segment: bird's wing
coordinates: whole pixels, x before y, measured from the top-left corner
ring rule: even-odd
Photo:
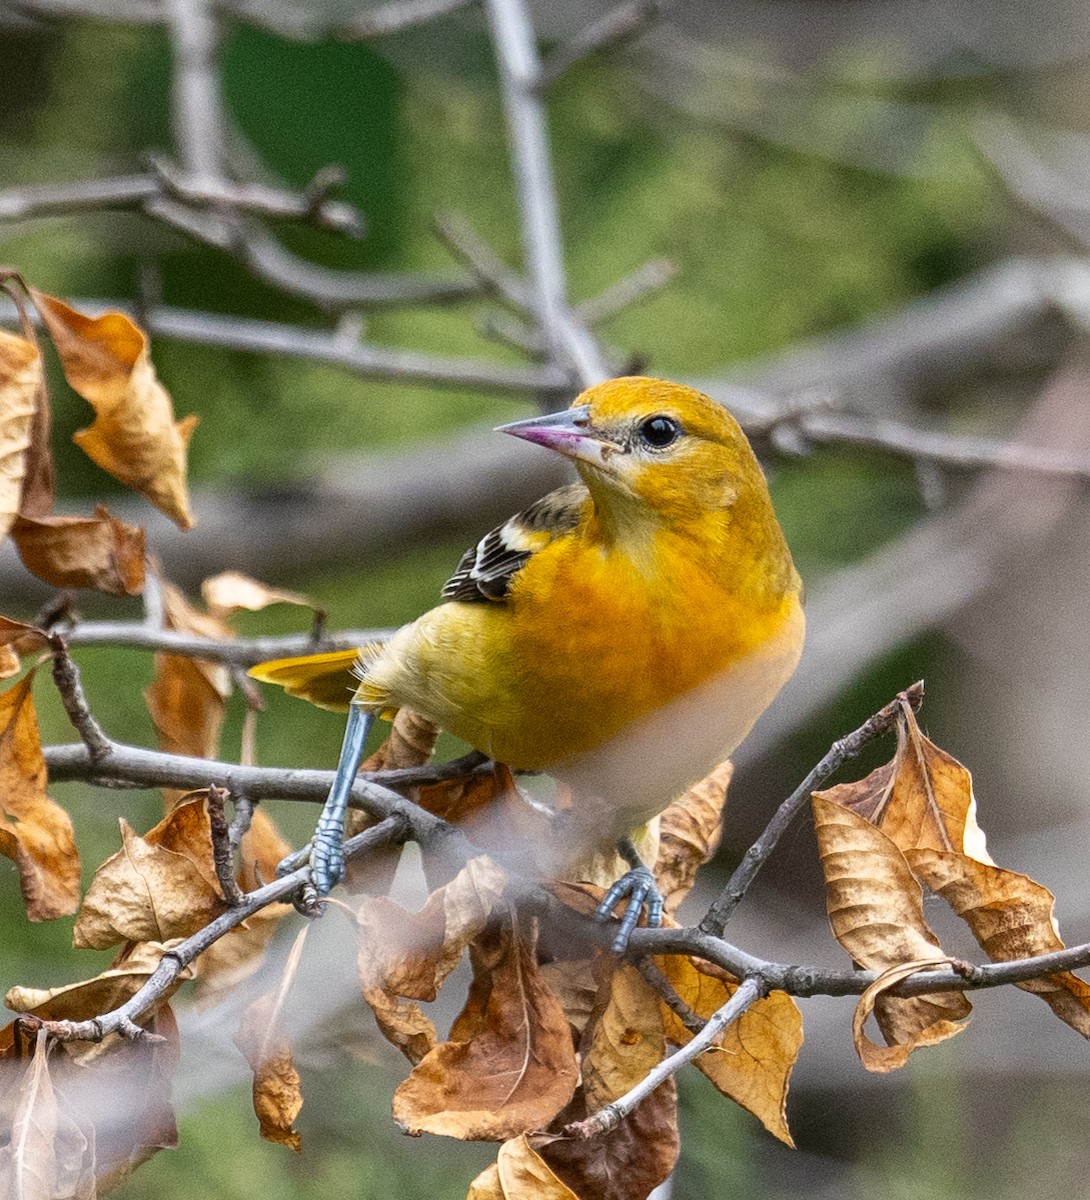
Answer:
[[[577,527],[589,499],[589,493],[583,484],[571,484],[553,491],[484,536],[476,545],[465,552],[441,593],[443,600],[502,602],[507,596],[513,579],[527,560],[547,545],[558,535]]]

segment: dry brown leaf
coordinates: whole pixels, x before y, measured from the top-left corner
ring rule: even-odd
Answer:
[[[46,633],[36,626],[0,616],[0,644],[16,647],[20,653],[25,653],[42,648],[49,643]]]
[[[261,996],[248,1007],[243,1015],[235,1041],[254,1073],[252,1092],[254,1109],[259,1121],[261,1136],[267,1140],[301,1151],[301,1137],[293,1125],[303,1105],[299,1074],[294,1066],[290,1045],[281,1028],[279,1019],[287,993],[296,975],[308,927],[304,927],[297,936],[287,959],[281,981],[276,989]]]
[[[791,1074],[803,1041],[801,1014],[791,996],[776,991],[757,1001],[725,1030],[717,1045],[697,1056],[694,1063],[720,1091],[758,1118],[771,1133],[789,1146],[794,1145],[786,1120],[786,1104]],[[655,959],[681,999],[705,1020],[726,1003],[738,986],[716,969],[683,956],[668,956]],[[693,1035],[666,1004],[661,1005],[667,1038],[679,1047],[688,1043]]]
[[[1027,876],[957,854],[924,849],[907,855],[913,870],[931,890],[942,896],[968,925],[991,961],[1010,961],[1054,952],[1064,948],[1054,917],[1055,898],[1050,891]],[[1085,1037],[1090,1037],[1090,985],[1069,971],[1019,983],[1019,987],[1040,996],[1058,1016]]]
[[[883,831],[902,852],[924,848],[962,851],[984,862],[992,862],[986,851],[985,837],[976,820],[976,807],[969,770],[922,735],[913,712],[907,708],[905,718],[898,726],[898,745],[893,759],[860,781],[835,786],[817,794],[859,814]]]
[[[143,693],[157,731],[160,748],[170,753],[203,758],[215,757],[219,751],[221,731],[232,687],[230,673],[224,664],[181,655],[155,654],[156,675],[152,683]],[[165,627],[173,631],[218,639],[234,637],[234,631],[219,617],[199,611],[180,590],[168,581],[160,580]],[[180,792],[164,788],[164,797],[167,810],[179,800]]]
[[[189,936],[226,910],[214,868],[206,792],[202,791],[179,804],[157,825],[142,838],[121,818],[122,848],[99,867],[80,908],[73,935],[74,946],[100,949],[125,941],[160,941]]]
[[[202,596],[211,615],[223,619],[242,610],[257,611],[276,603],[287,603],[313,609],[317,606],[307,596],[293,592],[274,589],[249,576],[237,571],[228,571],[205,579],[201,585]]]
[[[491,860],[484,856],[471,860],[450,883],[432,893],[420,913],[411,914],[385,897],[374,897],[359,908],[357,966],[362,994],[372,1009],[381,1032],[415,1064],[435,1047],[437,1040],[434,1025],[411,1000],[433,1001],[442,983],[456,965],[468,944],[483,932],[502,896],[507,877]]]
[[[144,585],[145,531],[114,518],[105,507],[98,505],[93,516],[44,515],[36,518],[18,516],[12,528],[12,536],[24,565],[38,578],[58,588],[92,588],[118,596],[140,594]]]
[[[712,859],[718,847],[722,830],[721,821],[733,768],[729,760],[715,767],[704,780],[696,784],[674,802],[660,815],[659,848],[654,868],[657,881],[664,898],[666,913],[672,917],[693,886],[698,868]]]
[[[44,385],[43,367],[40,352],[32,342],[0,329],[0,538],[6,535],[20,510],[27,467],[27,457],[31,444],[33,419]]]
[[[160,748],[170,753],[194,757],[211,758],[218,753],[227,697],[209,681],[207,674],[195,660],[179,655],[156,654],[156,677],[144,693],[149,710],[159,735]]]
[[[835,937],[858,965],[881,972],[900,963],[943,958],[943,950],[924,919],[922,892],[901,851],[887,835],[856,812],[837,803],[828,792],[814,792],[812,800],[816,832],[826,883],[826,903]],[[876,1003],[875,1016],[888,1043],[914,1047],[928,1043],[921,1039],[933,1025],[945,1029],[944,1038],[964,1027],[950,1024],[963,1019],[972,1009],[967,999],[958,992],[905,998],[882,994]]]
[[[903,1067],[914,1050],[939,1043],[959,1033],[966,1027],[966,1023],[957,1024],[940,1018],[931,1024],[904,1031],[901,1039],[885,1046],[879,1046],[866,1036],[865,1025],[872,1011],[878,1016],[878,1006],[885,1000],[896,999],[884,995],[887,991],[918,971],[935,970],[952,965],[950,959],[940,957],[897,964],[884,971],[861,995],[853,1015],[853,1042],[863,1065],[870,1071],[884,1073]]]
[[[576,1034],[581,1037],[592,1016],[598,992],[592,962],[588,959],[547,961],[540,966],[543,977],[560,1002],[566,1017]]]
[[[165,952],[177,944],[177,940],[170,943],[144,943],[126,949],[107,970],[90,979],[47,989],[40,989],[18,986],[10,988],[6,994],[4,1004],[15,1013],[40,1017],[44,1020],[86,1020],[109,1012],[127,1002],[159,964]],[[176,975],[163,999],[168,999],[182,982],[192,976],[188,968]]]
[[[395,1092],[393,1106],[394,1119],[409,1133],[431,1132],[467,1140],[504,1140],[547,1125],[570,1100],[579,1075],[569,1028],[558,999],[548,990],[532,952],[510,923],[478,937],[470,951],[474,972],[467,1003],[451,1029],[450,1039],[431,1050]]]
[[[90,428],[75,433],[74,440],[99,466],[146,497],[185,530],[193,525],[186,484],[187,444],[198,419],[192,415],[175,424],[171,398],[157,378],[150,360],[147,337],[125,314],[113,312],[91,319],[55,298],[31,288],[31,293],[59,354],[68,383],[93,406],[97,417]]]
[[[0,1193],[15,1200],[95,1200],[95,1155],[93,1138],[59,1105],[47,1060],[48,1038],[44,1031],[39,1030],[34,1053],[20,1082],[10,1141],[0,1152]]]
[[[37,921],[73,914],[79,902],[80,865],[69,815],[45,794],[47,776],[31,689],[33,677],[32,673],[0,695],[0,813],[4,819],[0,829],[0,853],[15,862],[28,918]]]
[[[598,1003],[584,1041],[582,1057],[582,1087],[588,1111],[595,1112],[623,1096],[665,1058],[666,1041],[659,997],[633,966],[602,957],[599,961],[603,969]]]
[[[499,1150],[496,1163],[491,1165],[474,1180],[467,1195],[467,1200],[583,1200],[562,1183],[544,1162],[524,1135],[503,1143]]]
[[[587,1140],[534,1136],[529,1139],[549,1168],[582,1200],[642,1200],[667,1178],[677,1162],[680,1146],[678,1126],[676,1084],[672,1077],[660,1085],[610,1132]],[[582,1119],[586,1114],[578,1092],[572,1104],[556,1124]]]

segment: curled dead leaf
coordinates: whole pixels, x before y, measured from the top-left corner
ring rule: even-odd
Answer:
[[[680,1146],[678,1123],[676,1082],[671,1078],[662,1083],[611,1130],[588,1139],[561,1138],[545,1134],[533,1135],[528,1139],[548,1167],[582,1200],[642,1200],[667,1179],[677,1162]],[[581,1093],[577,1092],[573,1102],[557,1121],[557,1125],[580,1120],[588,1115]]]
[[[1027,876],[955,853],[920,849],[907,855],[913,870],[931,890],[942,896],[967,924],[991,961],[1010,961],[1050,953],[1064,948],[1054,916],[1055,898],[1050,891]],[[1041,997],[1059,1018],[1090,1039],[1090,984],[1068,971],[1022,982],[1016,985]]]
[[[556,1177],[524,1135],[503,1143],[498,1153],[497,1160],[474,1180],[467,1195],[467,1200],[582,1200]]]
[[[39,1029],[33,1056],[17,1085],[14,1080],[5,1080],[10,1086],[17,1086],[18,1090],[9,1143],[0,1150],[0,1194],[20,1200],[56,1200],[59,1196],[76,1200],[95,1200],[95,1152],[93,1131],[89,1131],[58,1103],[48,1060],[48,1037]]]
[[[865,1033],[865,1023],[873,1011],[877,1017],[877,1007],[887,991],[918,971],[937,970],[951,965],[951,959],[939,957],[898,964],[884,971],[861,995],[853,1015],[853,1039],[856,1050],[864,1066],[870,1071],[884,1073],[903,1067],[914,1050],[936,1044],[956,1035],[967,1027],[967,1021],[956,1022],[939,1017],[931,1025],[915,1027],[902,1033],[901,1039],[885,1046],[880,1046],[870,1040]]]
[[[301,1137],[293,1125],[303,1105],[299,1074],[294,1066],[290,1044],[282,1029],[280,1017],[287,993],[295,977],[309,926],[305,926],[296,937],[287,959],[280,983],[276,989],[259,997],[244,1012],[235,1040],[254,1073],[252,1090],[254,1110],[258,1118],[261,1136],[267,1140],[288,1146],[298,1152],[301,1148]]]
[[[12,526],[12,536],[23,563],[38,578],[58,588],[91,588],[118,596],[140,594],[144,585],[145,540],[143,529],[125,523],[112,516],[105,507],[98,505],[93,516],[44,515],[35,518],[19,515]]]
[[[314,609],[315,605],[310,599],[299,593],[275,589],[241,572],[229,571],[205,579],[201,585],[201,593],[210,614],[221,619],[228,617],[242,610],[259,611],[273,604],[286,603]]]
[[[659,998],[635,967],[603,956],[599,961],[603,969],[596,1010],[588,1027],[582,1050],[582,1087],[588,1112],[598,1111],[626,1093],[665,1058],[666,1041]]]
[[[357,915],[358,927],[357,968],[362,994],[372,1009],[382,1034],[415,1064],[437,1045],[435,1027],[412,1000],[433,1001],[442,983],[456,965],[468,945],[484,931],[501,899],[507,878],[491,860],[484,856],[471,860],[451,882],[431,894],[420,913],[411,914],[383,896],[364,902]]]
[[[812,799],[815,826],[826,885],[826,904],[835,937],[855,961],[866,968],[882,971],[902,963],[944,958],[942,948],[924,920],[922,891],[901,851],[887,835],[854,810],[842,806],[826,792],[814,792]],[[897,997],[882,993],[875,1003],[875,1016],[888,1043],[915,1047],[931,1043],[921,1040],[925,1032],[937,1023],[962,1020],[972,1010],[968,1001],[961,993],[937,993],[931,996]]]
[[[509,921],[479,936],[470,949],[473,979],[465,1006],[452,1027],[449,1040],[430,1050],[394,1094],[394,1119],[410,1134],[430,1132],[467,1140],[505,1140],[527,1131],[545,1127],[570,1100],[579,1076],[569,1028],[558,1000],[549,990],[537,966],[535,955]]]
[[[44,386],[44,375],[40,352],[32,342],[0,329],[0,538],[6,535],[20,510],[27,467],[27,456],[31,445],[33,420]]]
[[[729,760],[718,765],[703,779],[671,804],[660,816],[658,855],[654,866],[657,882],[664,897],[666,913],[672,917],[693,886],[698,868],[710,861],[718,848],[722,829],[722,816],[733,768]]]
[[[68,383],[95,408],[94,424],[74,435],[75,442],[103,469],[144,496],[185,530],[193,525],[186,483],[187,445],[198,419],[192,415],[175,424],[172,402],[151,364],[147,337],[126,315],[114,311],[92,319],[51,296],[29,289],[58,352]]]
[[[80,864],[71,821],[66,811],[46,795],[46,771],[31,688],[33,680],[32,673],[0,695],[0,813],[4,818],[0,828],[0,852],[16,864],[27,916],[35,922],[74,913],[79,901]]]
[[[48,989],[40,989],[18,986],[10,988],[5,996],[4,1004],[14,1012],[40,1017],[44,1020],[65,1020],[82,1021],[105,1014],[127,1002],[158,966],[164,953],[178,943],[176,939],[170,943],[145,943],[125,948],[110,967],[93,978]],[[182,982],[192,975],[186,968],[175,977],[163,999],[168,999]]]

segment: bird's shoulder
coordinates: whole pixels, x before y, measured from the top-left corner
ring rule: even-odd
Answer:
[[[442,599],[475,602],[502,602],[508,597],[513,580],[529,559],[556,539],[578,527],[590,502],[588,490],[583,484],[570,484],[551,492],[488,533],[463,554],[455,570],[441,591]]]

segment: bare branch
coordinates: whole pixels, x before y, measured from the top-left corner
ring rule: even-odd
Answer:
[[[571,67],[584,59],[619,47],[641,36],[672,6],[670,0],[623,0],[566,42],[555,49],[544,59],[538,71],[537,88],[542,91],[548,88]]]
[[[112,752],[113,744],[103,731],[91,712],[86,699],[77,665],[68,654],[66,640],[62,635],[55,633],[49,637],[53,663],[53,677],[69,720],[81,738],[86,749],[89,763],[97,769]]]
[[[535,91],[540,67],[533,29],[522,0],[485,0],[497,60],[509,136],[527,268],[532,288],[533,311],[553,357],[571,360],[584,387],[607,378],[609,373],[594,339],[576,319],[567,304],[562,242],[543,102]]]
[[[213,639],[171,630],[152,628],[141,622],[87,622],[79,622],[65,631],[65,638],[71,646],[106,646],[167,652],[245,668],[276,658],[338,650],[348,650],[387,640],[394,630],[384,629],[340,631],[315,639],[310,632],[273,637]]]
[[[436,213],[433,220],[437,233],[452,252],[470,269],[486,290],[499,296],[521,311],[532,310],[532,289],[526,281],[509,268],[472,226],[466,217],[459,213],[444,210]]]
[[[347,41],[374,38],[416,27],[469,6],[474,0],[388,0],[388,2],[366,11],[348,21],[338,24],[334,29],[334,36]]]
[[[662,288],[678,274],[676,263],[664,258],[657,258],[647,262],[600,293],[581,302],[575,306],[575,313],[579,320],[590,327],[610,319],[626,308],[646,298]]]
[[[584,1140],[606,1133],[615,1128],[644,1099],[661,1084],[674,1075],[678,1070],[716,1042],[726,1028],[745,1013],[754,1003],[767,993],[767,988],[759,977],[755,975],[744,978],[729,1000],[708,1019],[701,1031],[693,1036],[688,1043],[656,1066],[635,1086],[616,1100],[585,1119],[565,1126],[560,1135]]]
[[[1057,448],[1039,447],[982,437],[974,437],[919,429],[893,421],[875,419],[849,413],[810,408],[806,411],[769,425],[769,431],[774,434],[784,429],[795,431],[804,443],[867,446],[931,464],[965,470],[985,468],[999,469],[1050,476],[1090,479],[1090,454]],[[751,428],[756,435],[762,431],[758,424]]]
[[[153,155],[151,173],[81,181],[15,187],[0,192],[0,220],[18,220],[63,215],[108,208],[142,208],[151,200],[171,197],[197,207],[213,206],[261,216],[300,220],[354,237],[363,235],[362,217],[353,205],[329,199],[329,192],[336,186],[323,171],[299,194],[257,183],[236,183],[222,178],[200,179],[183,173],[167,160]],[[313,191],[316,182],[321,190]]]
[[[781,837],[799,812],[808,802],[813,789],[846,762],[857,756],[872,739],[890,731],[901,717],[906,705],[916,712],[923,702],[923,682],[919,681],[902,692],[855,730],[837,740],[790,796],[782,803],[757,840],[748,850],[721,893],[699,924],[700,931],[721,937],[732,914]]]
[[[492,391],[524,393],[561,389],[570,385],[567,374],[547,364],[521,366],[429,355],[400,349],[347,343],[334,332],[293,326],[238,316],[227,316],[157,305],[142,315],[151,334],[232,349],[293,356],[333,364],[366,377],[418,381],[456,387],[472,386]],[[119,301],[75,297],[70,303],[92,317],[110,311],[132,311],[132,305]],[[14,320],[14,308],[5,300],[0,307],[0,320]]]
[[[262,909],[275,902],[286,900],[309,879],[309,867],[304,867],[242,896],[239,902],[203,928],[165,953],[157,966],[140,989],[123,1006],[88,1021],[44,1021],[41,1026],[57,1040],[98,1042],[115,1032],[141,1037],[142,1031],[132,1029],[132,1023],[153,1008],[170,990],[177,977],[217,940]],[[399,815],[392,815],[347,841],[345,845],[346,858],[350,861],[406,836],[406,823]]]
[[[229,794],[225,788],[214,786],[208,788],[207,802],[214,864],[222,894],[229,905],[234,906],[243,902],[243,894],[235,877],[232,840],[225,816],[225,802]]]

